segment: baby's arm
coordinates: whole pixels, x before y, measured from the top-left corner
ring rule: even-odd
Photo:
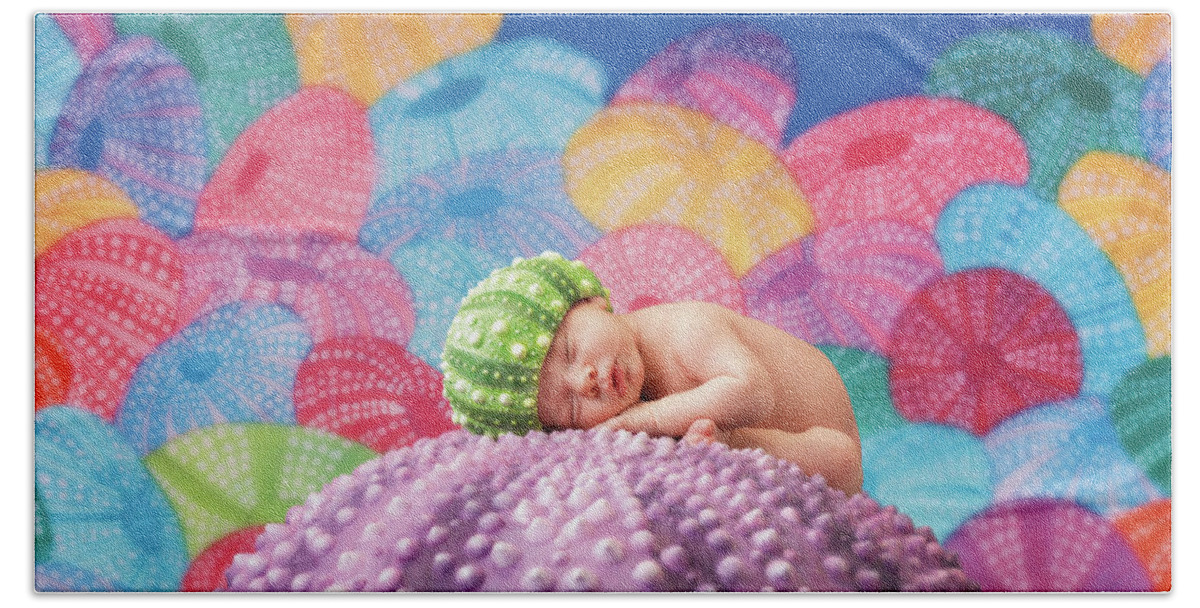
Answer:
[[[760,448],[772,455],[796,463],[807,475],[821,474],[831,487],[842,490],[849,495],[861,492],[862,480],[861,453],[858,442],[843,432],[825,427],[814,426],[800,433],[760,428],[735,428],[729,435],[727,444],[733,448]]]
[[[773,398],[767,381],[757,377],[761,373],[747,370],[743,375],[724,375],[713,378],[693,389],[672,394],[653,401],[643,402],[628,409],[619,415],[601,424],[600,428],[618,429],[677,437],[683,436],[694,422],[701,419],[710,419],[721,429],[731,429],[763,423],[770,418],[773,407]]]
[[[700,308],[689,317],[688,323],[675,326],[676,331],[670,340],[669,355],[661,359],[656,372],[664,385],[700,383],[689,390],[677,390],[654,400],[638,403],[599,426],[603,427],[677,437],[683,436],[694,421],[710,418],[722,430],[765,423],[774,413],[774,396],[766,369],[723,318]]]

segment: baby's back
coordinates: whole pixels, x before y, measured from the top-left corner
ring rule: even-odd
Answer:
[[[729,340],[737,341],[752,355],[755,364],[765,371],[770,383],[775,405],[774,410],[763,426],[778,430],[799,433],[816,426],[838,430],[857,440],[858,432],[849,398],[839,375],[826,356],[813,346],[771,325],[742,315],[718,305],[699,302],[681,302],[656,306],[639,312],[655,316],[682,356],[702,352],[714,344]]]
[[[848,395],[839,375],[827,357],[812,345],[766,323],[728,311],[744,343],[767,370],[772,382],[776,406],[772,428],[793,432],[802,432],[814,426],[819,426],[841,431],[857,439],[857,428]]]

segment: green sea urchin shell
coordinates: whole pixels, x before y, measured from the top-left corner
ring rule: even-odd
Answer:
[[[468,292],[450,326],[442,357],[444,395],[451,404],[453,421],[474,433],[496,436],[508,432],[522,435],[529,431],[542,429],[537,413],[538,376],[555,332],[573,304],[592,297],[609,297],[609,293],[594,274],[580,262],[567,260],[557,253],[546,252],[535,258],[514,260],[512,265],[495,271]]]

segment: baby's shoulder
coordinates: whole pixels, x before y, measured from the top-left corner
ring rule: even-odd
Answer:
[[[727,324],[738,316],[734,311],[719,305],[707,302],[695,301],[681,301],[661,304],[649,307],[640,311],[652,316],[666,326],[688,326],[718,323]]]
[[[739,333],[736,328],[738,314],[728,309],[718,305],[705,302],[687,301],[660,304],[640,310],[636,314],[641,314],[646,327],[654,328],[656,340],[681,346],[698,347],[706,343],[721,342],[736,338]]]

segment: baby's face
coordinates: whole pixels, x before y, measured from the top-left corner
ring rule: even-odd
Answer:
[[[644,377],[644,369],[633,331],[605,308],[602,299],[593,299],[578,304],[569,311],[554,337],[539,375],[538,411],[542,424],[549,428],[590,428],[613,417],[639,401]]]

